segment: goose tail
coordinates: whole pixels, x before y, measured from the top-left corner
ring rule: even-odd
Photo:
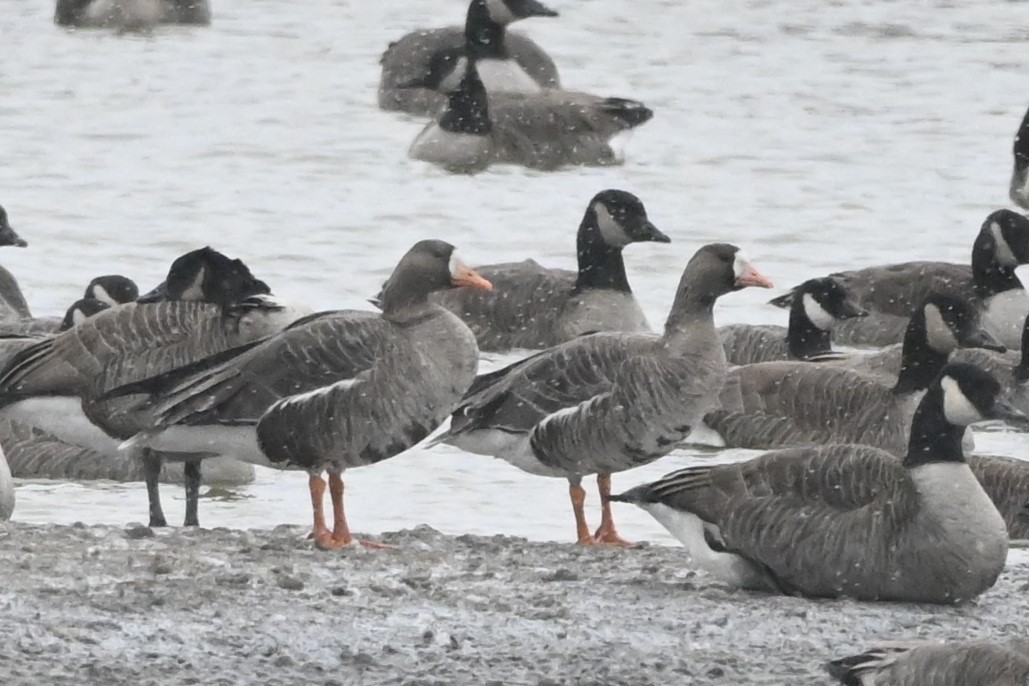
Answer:
[[[60,378],[49,379],[46,374],[33,374],[41,369],[45,372],[45,361],[52,355],[54,348],[53,339],[48,338],[17,353],[0,373],[0,406],[5,405],[16,398],[28,393],[37,394],[60,389]]]
[[[829,675],[845,686],[864,686],[867,682],[865,678],[870,673],[880,670],[890,662],[892,658],[891,653],[898,652],[877,648],[862,653],[841,658],[827,662],[825,668]]]
[[[640,126],[653,118],[654,112],[640,102],[628,99],[612,97],[603,100],[600,105],[602,111],[608,115],[624,124],[625,128],[634,128]]]

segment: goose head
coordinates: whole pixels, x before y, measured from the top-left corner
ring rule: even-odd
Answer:
[[[475,31],[491,27],[505,27],[516,21],[533,17],[554,17],[559,16],[558,12],[554,11],[537,0],[472,0],[469,6],[465,24],[466,35],[474,35]]]
[[[271,292],[266,283],[254,277],[247,266],[240,259],[233,260],[208,246],[182,255],[172,263],[166,280],[150,292],[137,299],[141,304],[169,300],[183,300],[202,301],[226,307],[256,295],[266,295]]]
[[[1014,165],[1009,192],[1011,200],[1017,205],[1029,210],[1029,111],[1028,109],[1014,138],[1013,151]]]
[[[376,301],[386,316],[423,308],[428,305],[430,293],[457,287],[464,287],[483,290],[492,290],[492,284],[481,276],[461,260],[454,246],[442,240],[422,240],[415,244],[401,259],[384,285]]]
[[[9,222],[6,210],[0,205],[0,246],[8,245],[16,247],[27,247],[27,242],[19,236],[11,226]]]
[[[59,331],[66,331],[78,325],[90,317],[112,306],[108,303],[94,298],[83,298],[78,300],[68,308],[59,328]]]
[[[973,280],[977,295],[983,298],[1008,289],[1023,287],[1013,272],[1020,265],[1029,263],[1029,218],[1012,210],[1002,209],[993,212],[986,218],[973,245],[972,254]]]
[[[608,248],[620,249],[633,242],[655,242],[668,243],[672,240],[657,228],[649,219],[645,208],[641,200],[633,194],[622,190],[609,189],[601,192],[594,196],[585,213],[579,232],[580,241],[598,241]]]
[[[820,330],[829,331],[842,320],[867,316],[868,312],[859,306],[842,285],[830,277],[822,277],[805,281],[796,288],[796,293],[791,304],[791,311],[806,318],[810,323]]]
[[[723,295],[749,287],[772,288],[772,282],[755,268],[737,246],[723,243],[707,244],[699,249],[688,262],[681,277],[665,328],[666,336],[679,332],[687,332],[698,317],[710,318],[715,301]]]
[[[83,299],[94,299],[106,303],[109,307],[134,301],[139,298],[138,286],[133,280],[121,275],[104,275],[92,279],[86,288]]]

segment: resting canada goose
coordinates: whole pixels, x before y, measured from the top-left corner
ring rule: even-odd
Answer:
[[[0,319],[0,336],[19,336],[42,335],[67,330],[72,326],[110,306],[132,302],[138,297],[138,288],[132,280],[120,275],[108,275],[94,278],[86,288],[84,296],[71,305],[63,317],[50,316],[32,317],[25,303],[17,317],[9,320]],[[19,289],[18,296],[24,302]],[[17,290],[17,282],[12,285]]]
[[[139,418],[125,411],[125,402],[105,402],[97,399],[111,388],[155,375],[271,335],[292,321],[293,315],[271,296],[267,284],[253,277],[247,266],[207,247],[186,254],[173,261],[167,280],[137,302],[112,307],[61,334],[43,339],[17,354],[0,372],[0,417],[29,424],[77,445],[92,447],[89,431],[94,425],[111,437],[127,439],[137,431]],[[156,485],[161,465],[161,455],[146,455],[152,526],[164,526]],[[187,465],[187,524],[195,524],[200,472],[198,463]],[[89,421],[71,421],[84,411]]]
[[[434,116],[447,101],[446,95],[439,90],[457,61],[469,49],[481,58],[480,74],[489,92],[503,91],[536,92],[543,88],[560,88],[558,71],[550,57],[532,40],[520,33],[507,31],[507,26],[516,21],[531,17],[554,17],[559,14],[535,0],[471,0],[464,27],[451,27],[428,30],[417,30],[390,44],[380,60],[382,70],[378,93],[379,108],[426,116]],[[415,81],[422,83],[421,87],[400,87]]]
[[[477,378],[462,404],[453,412],[450,430],[438,439],[472,453],[494,456],[532,474],[568,479],[579,544],[625,544],[616,531],[608,506],[603,506],[601,526],[594,535],[588,530],[583,509],[585,493],[581,485],[582,476],[597,473],[601,495],[610,494],[610,474],[646,464],[674,450],[707,409],[715,406],[726,375],[725,357],[714,327],[712,312],[717,297],[750,286],[771,287],[771,282],[753,268],[734,245],[712,244],[701,248],[689,261],[683,272],[663,335],[617,332],[592,334],[549,349],[500,370]]]
[[[863,653],[834,660],[826,664],[826,669],[833,678],[846,686],[1017,686],[1029,683],[1029,642],[1019,640],[993,644],[983,641],[933,643],[924,641],[912,642],[893,642],[881,644]]]
[[[495,291],[461,288],[436,293],[434,299],[462,318],[475,334],[480,350],[494,352],[516,348],[537,349],[553,346],[587,333],[602,331],[644,332],[650,329],[643,312],[631,291],[626,275],[622,252],[624,247],[634,242],[653,241],[667,243],[671,240],[649,221],[644,205],[634,194],[618,190],[607,190],[597,194],[589,203],[578,230],[577,241],[578,271],[545,268],[533,260],[480,267],[479,273],[494,284]]]
[[[908,319],[921,301],[931,293],[947,294],[976,303],[985,328],[1007,347],[1017,349],[1020,344],[1022,323],[1029,311],[1029,297],[1015,273],[1017,266],[1029,263],[1029,218],[1008,210],[997,210],[987,217],[973,245],[970,266],[950,263],[921,261],[874,267],[829,275],[847,289],[870,314],[868,318],[844,322],[834,330],[834,340],[841,344],[880,346],[900,342]],[[770,301],[776,306],[788,307],[793,291]]]
[[[796,288],[797,297],[793,298],[790,308],[789,326],[735,324],[719,327],[718,331],[729,365],[741,365],[767,361],[795,359],[802,360],[832,354],[831,332],[838,322],[851,318],[867,316],[867,312],[858,306],[840,284],[828,277],[807,280]]]
[[[963,459],[962,438],[967,426],[990,418],[1023,422],[1027,417],[1005,403],[996,379],[971,365],[950,364],[943,371],[920,402],[913,421],[908,449],[902,462],[883,450],[863,445],[833,445],[781,450],[736,464],[690,467],[610,499],[633,503],[646,510],[686,546],[692,563],[735,586],[819,597],[846,596],[861,600],[951,603],[970,599],[992,587],[1004,566],[1009,542],[1004,522]]]
[[[944,295],[933,295],[928,298],[911,319],[904,340],[902,370],[891,382],[885,383],[852,370],[826,364],[798,361],[776,361],[738,367],[731,370],[722,398],[723,409],[707,414],[704,423],[720,435],[726,446],[759,449],[830,443],[860,443],[874,446],[903,456],[913,413],[922,394],[948,361],[948,354],[958,346],[1003,348],[974,323],[974,314],[965,302]]]
[[[15,506],[15,495],[12,476],[2,449],[0,449],[0,521],[5,521],[10,519],[13,513]]]
[[[540,170],[552,170],[565,165],[606,166],[621,164],[625,159],[611,144],[613,138],[643,124],[652,118],[653,112],[637,101],[552,89],[533,94],[500,92],[489,95],[477,71],[475,59],[461,55],[456,61],[454,69],[440,87],[448,96],[448,101],[435,120],[426,125],[411,146],[408,153],[411,158],[431,163],[453,173],[478,173],[495,163],[517,164]],[[404,86],[417,87],[421,82],[412,82]]]
[[[318,546],[337,549],[354,541],[344,516],[342,470],[384,461],[419,443],[445,420],[475,377],[479,354],[473,334],[459,318],[429,300],[428,293],[457,286],[491,288],[490,284],[459,260],[452,245],[435,239],[417,242],[400,261],[381,293],[382,314],[349,310],[317,314],[300,321],[278,335],[239,355],[201,364],[197,375],[186,369],[114,393],[149,391],[154,395],[148,406],[155,416],[153,426],[127,443],[163,450],[202,455],[226,450],[243,459],[267,466],[294,467],[308,471],[314,515],[314,537]],[[330,533],[321,510],[325,485],[321,472],[328,471],[335,526]]]
[[[54,19],[57,25],[87,28],[146,29],[161,23],[207,25],[212,20],[208,0],[57,0]]]
[[[21,479],[43,479],[80,481],[105,480],[124,482],[145,481],[144,463],[137,456],[117,449],[120,441],[104,436],[106,449],[102,451],[90,447],[69,443],[41,429],[20,422],[0,421],[0,443],[3,447],[12,476]],[[201,482],[210,485],[238,485],[250,483],[256,478],[253,466],[228,457],[217,457],[205,461]],[[163,483],[184,484],[184,463],[164,463],[159,480]]]
[[[1014,165],[1010,187],[1010,198],[1016,205],[1029,210],[1029,111],[1028,109],[1014,138],[1013,151]]]

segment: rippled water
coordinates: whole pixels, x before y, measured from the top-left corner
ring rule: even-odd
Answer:
[[[596,191],[615,185],[638,193],[673,244],[632,246],[627,252],[630,278],[653,324],[661,323],[682,266],[698,245],[715,240],[739,243],[762,270],[784,287],[831,269],[915,258],[966,260],[980,223],[991,210],[1006,205],[1011,140],[1026,105],[1029,29],[1015,24],[1021,2],[764,1],[548,0],[564,16],[521,24],[557,61],[566,87],[641,99],[656,111],[655,119],[636,133],[622,168],[543,174],[510,167],[473,177],[454,177],[406,159],[405,150],[422,123],[374,107],[379,55],[389,41],[411,29],[460,22],[465,0],[344,1],[212,0],[216,17],[211,28],[163,28],[147,36],[61,30],[50,23],[51,7],[43,0],[5,0],[0,32],[0,199],[31,248],[1,253],[37,313],[58,312],[98,273],[123,272],[150,288],[177,254],[205,243],[241,257],[280,294],[322,308],[361,307],[411,242],[428,236],[451,240],[474,263],[529,257],[557,266],[573,265],[575,228],[587,201]],[[527,476],[503,463],[441,447],[348,473],[348,506],[355,529],[371,532],[426,523],[449,532],[498,532],[569,541],[573,527],[563,482]],[[143,486],[28,484],[19,488],[19,520],[121,522],[146,519]],[[236,501],[204,501],[201,519],[207,525],[262,526],[310,520],[304,476],[265,471]],[[779,322],[783,313],[763,305],[767,291],[726,296],[717,310],[718,321]],[[649,518],[626,506],[617,512],[626,537],[670,540]],[[683,452],[615,480],[617,489],[669,471],[698,455]],[[1026,442],[1010,433],[980,437],[982,447],[1017,456]],[[180,495],[165,487],[169,517],[180,518]]]

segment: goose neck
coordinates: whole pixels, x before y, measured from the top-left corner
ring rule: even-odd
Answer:
[[[466,48],[470,58],[507,58],[506,41],[506,27],[493,19],[490,14],[485,2],[473,2],[470,6],[466,20],[465,29]]]
[[[492,129],[490,118],[487,92],[474,66],[473,60],[457,91],[448,94],[448,105],[437,122],[442,130],[454,133],[481,135],[489,134]]]
[[[796,298],[791,308],[787,333],[787,346],[790,356],[797,359],[804,359],[831,351],[831,332],[817,327],[804,312],[803,305],[799,303],[800,298]]]
[[[908,450],[904,460],[904,465],[909,468],[936,462],[965,462],[962,443],[966,427],[953,425],[947,421],[943,405],[943,393],[937,388],[929,392],[922,400],[915,412],[912,422]]]
[[[577,241],[578,273],[575,287],[576,291],[595,289],[613,290],[626,293],[632,293],[627,279],[622,251],[622,247],[611,246],[605,242],[598,228],[586,216],[580,226]]]

